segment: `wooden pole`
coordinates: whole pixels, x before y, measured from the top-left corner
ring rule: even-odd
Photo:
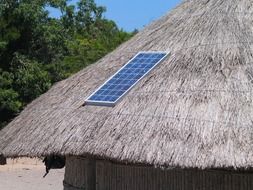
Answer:
[[[92,159],[87,159],[86,164],[86,178],[87,190],[96,190],[96,161]]]

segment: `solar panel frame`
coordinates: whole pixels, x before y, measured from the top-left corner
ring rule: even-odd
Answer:
[[[165,60],[170,53],[171,52],[159,51],[140,51],[114,74],[107,80],[94,91],[91,95],[86,98],[84,105],[104,106],[113,107],[121,100],[123,99],[123,98],[133,87],[147,75],[160,63]],[[92,100],[88,100],[91,98],[100,90],[112,79],[124,69],[134,60],[141,54],[166,54],[157,62],[144,74],[135,82],[121,95],[114,101],[103,101],[95,100],[97,101]]]

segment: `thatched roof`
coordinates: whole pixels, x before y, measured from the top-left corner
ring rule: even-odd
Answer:
[[[96,63],[88,67],[71,77],[55,85],[46,93],[28,105],[24,111],[5,128],[0,132],[0,152],[9,157],[24,156],[40,156],[52,154],[71,155],[92,155],[121,162],[151,164],[160,167],[167,166],[209,168],[218,168],[225,167],[242,168],[253,167],[253,45],[253,5],[252,0],[189,0],[184,2],[164,17],[150,25],[116,50]],[[171,51],[171,55],[139,83],[130,92],[120,103],[113,107],[82,106],[86,97],[90,94],[140,50]]]

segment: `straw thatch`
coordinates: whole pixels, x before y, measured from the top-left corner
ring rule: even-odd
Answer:
[[[90,155],[121,162],[150,164],[159,167],[169,166],[185,168],[219,168],[223,167],[242,168],[253,167],[253,99],[252,95],[253,83],[253,2],[249,0],[189,0],[184,2],[164,17],[150,25],[116,50],[96,63],[88,67],[71,77],[55,85],[46,93],[27,106],[25,110],[0,133],[0,152],[9,157],[24,156],[40,156],[52,154],[71,155]],[[106,107],[82,106],[86,97],[89,95],[133,56],[139,51],[143,50],[162,51],[171,51],[171,56],[161,64],[146,77],[118,104],[114,108]]]

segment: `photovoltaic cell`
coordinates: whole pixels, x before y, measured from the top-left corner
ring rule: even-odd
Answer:
[[[159,63],[168,55],[168,53],[162,52],[140,52],[116,73],[90,96],[89,96],[85,102],[86,105],[110,106],[114,106],[134,85],[146,75]]]

